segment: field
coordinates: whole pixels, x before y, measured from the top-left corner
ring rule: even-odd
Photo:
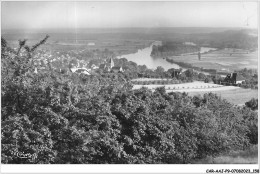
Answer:
[[[248,89],[244,89],[239,87],[231,86],[224,86],[216,84],[205,83],[196,81],[196,82],[180,84],[164,85],[134,85],[134,89],[138,89],[142,87],[146,87],[152,90],[159,87],[163,87],[164,86],[168,93],[169,92],[187,92],[190,96],[199,95],[203,95],[203,94],[211,92],[216,94],[222,98],[236,105],[243,105],[252,98],[258,98],[258,91],[256,90]]]
[[[252,52],[248,52],[244,50],[232,49],[220,49],[222,50],[218,50],[207,53],[201,55],[201,60],[198,60],[198,56],[196,55],[176,56],[169,57],[169,59],[172,59],[178,62],[182,62],[191,64],[196,67],[202,67],[208,69],[215,69],[225,71],[232,71],[241,69],[246,68],[257,69],[258,61],[258,51]]]
[[[137,89],[142,87],[146,87],[153,90],[156,88],[161,87],[166,87],[164,88],[168,91],[179,92],[195,92],[208,91],[208,92],[212,91],[227,90],[232,89],[236,89],[240,87],[228,86],[224,86],[216,84],[200,82],[198,81],[194,81],[196,82],[187,83],[175,84],[163,85],[157,84],[159,85],[134,85],[134,89]]]
[[[209,156],[203,159],[191,162],[194,164],[257,164],[258,162],[258,145],[253,145],[255,146],[251,146],[250,148],[243,151],[232,151],[227,154],[222,155],[215,157]]]
[[[140,37],[140,33],[132,32],[127,30],[105,29],[86,29],[77,31],[71,30],[60,30],[56,31],[54,30],[32,31],[19,31],[15,32],[11,31],[5,31],[1,34],[12,47],[18,47],[18,40],[28,39],[27,44],[32,45],[44,38],[47,33],[50,37],[47,42],[47,44],[42,46],[42,48],[49,49],[53,51],[66,51],[73,50],[77,51],[86,50],[97,50],[95,49],[104,50],[106,49],[112,52],[117,56],[119,55],[123,55],[137,52],[138,49],[141,49],[149,46],[155,40],[147,38]]]
[[[258,98],[258,91],[256,90],[248,89],[238,88],[236,89],[227,90],[211,91],[211,92],[216,94],[222,98],[225,99],[231,103],[238,105],[243,105],[252,98]],[[193,96],[196,95],[202,95],[208,92],[201,91],[199,92],[189,92],[189,95]]]
[[[71,47],[74,49],[93,50],[99,49],[100,50],[104,50],[106,49],[113,52],[116,56],[119,55],[121,55],[133,53],[137,52],[138,49],[142,49],[149,46],[153,41],[145,40],[130,40],[112,39],[109,39],[105,40],[80,40],[74,41],[76,40],[58,42],[52,43],[51,46],[55,48],[61,47],[61,50],[64,46],[67,47]]]
[[[97,40],[72,40],[54,41],[50,41],[45,45],[42,47],[48,50],[57,51],[61,52],[62,51],[70,51],[72,50],[77,51],[81,51],[102,50],[107,50],[114,53],[116,56],[134,53],[137,52],[138,49],[142,49],[149,46],[154,41],[144,40],[127,40],[113,39],[110,39],[106,40],[101,40],[103,41]],[[16,41],[7,41],[9,42],[11,46],[16,47],[18,46],[18,42]],[[27,43],[30,45],[32,45],[36,43],[37,42],[33,40]],[[43,38],[44,37],[40,38],[39,39],[39,40]]]

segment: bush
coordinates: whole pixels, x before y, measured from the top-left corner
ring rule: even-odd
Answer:
[[[251,100],[245,103],[245,105],[253,110],[257,110],[258,108],[258,99],[252,98]]]
[[[242,111],[243,116],[245,123],[245,124],[248,128],[249,130],[247,134],[247,136],[249,139],[251,144],[258,144],[258,117],[256,112],[252,112],[250,108],[244,107]]]

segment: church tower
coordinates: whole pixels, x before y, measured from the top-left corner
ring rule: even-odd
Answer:
[[[112,69],[114,66],[114,62],[112,58],[112,56],[109,60],[110,68]]]

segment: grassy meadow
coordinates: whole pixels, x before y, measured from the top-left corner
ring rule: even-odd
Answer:
[[[212,91],[212,93],[214,93],[221,97],[221,98],[225,99],[230,102],[237,105],[243,105],[252,98],[258,98],[258,90],[249,89],[237,88],[239,89],[226,90],[216,91]],[[189,95],[193,96],[196,95],[202,95],[208,92],[199,91],[201,92],[189,92]]]
[[[232,71],[245,68],[256,69],[257,69],[258,61],[258,51],[252,52],[248,52],[244,50],[232,49],[220,49],[222,50],[218,50],[207,53],[201,55],[201,60],[198,60],[198,58],[197,54],[193,55],[177,56],[168,57],[178,62],[182,62],[191,64],[196,67],[202,67],[208,69],[227,70]]]
[[[172,84],[166,84],[168,83],[163,84],[157,83],[160,82],[166,82],[167,80],[168,79],[144,78],[138,78],[140,79],[135,79],[131,81],[140,82],[155,82],[155,84],[145,84],[134,85],[134,89],[137,89],[143,87],[143,86],[153,90],[158,87],[163,87],[163,85],[168,92],[172,91],[179,92],[186,92],[191,96],[199,95],[203,96],[206,93],[210,93],[208,92],[214,93],[221,97],[221,98],[225,99],[231,103],[235,104],[240,106],[245,104],[245,102],[246,102],[253,98],[258,98],[258,90],[254,89],[247,89],[238,87],[230,86],[225,86],[214,84],[201,82],[197,81],[188,83]]]

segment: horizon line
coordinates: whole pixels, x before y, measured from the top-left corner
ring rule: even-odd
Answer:
[[[214,28],[212,29],[221,28],[236,28],[253,29],[258,29],[258,27],[240,27],[211,27],[207,26],[203,27],[197,26],[190,26],[186,27],[184,26],[176,27],[172,26],[166,27],[168,26],[164,26],[160,27],[76,27],[78,28],[73,27],[69,27],[53,28],[1,28],[1,30],[30,30],[34,30],[51,29],[57,29],[55,30],[62,29],[128,29],[132,28],[137,29],[149,29],[166,28]]]

